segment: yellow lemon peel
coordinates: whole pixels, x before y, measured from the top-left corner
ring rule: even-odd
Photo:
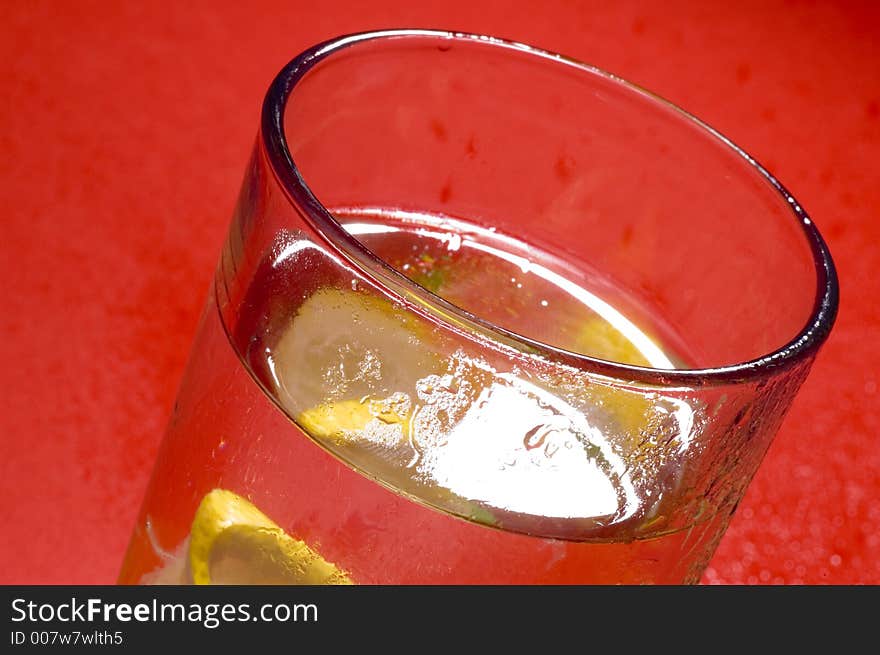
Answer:
[[[373,419],[389,425],[400,424],[406,434],[409,412],[399,413],[393,409],[379,406],[375,401],[344,400],[317,406],[303,412],[296,419],[297,423],[312,436],[319,439],[341,442],[354,440],[353,435],[364,430]]]
[[[212,561],[217,559],[218,551],[244,553],[244,560],[260,560],[263,569],[259,574],[261,583],[266,578],[281,584],[324,585],[354,584],[348,575],[303,542],[290,536],[248,500],[228,490],[214,489],[203,498],[197,510],[192,524],[189,548],[189,563],[194,584],[212,584]]]

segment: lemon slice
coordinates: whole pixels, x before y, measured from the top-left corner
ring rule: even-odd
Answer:
[[[656,401],[646,395],[645,391],[596,384],[591,390],[591,397],[609,416],[613,422],[614,430],[619,435],[619,442],[629,450],[635,449],[641,441],[645,432],[650,426],[650,419]],[[604,318],[595,316],[584,323],[578,334],[577,347],[592,356],[611,361],[638,366],[651,366],[649,359],[634,343]],[[647,332],[643,332],[654,343],[658,343]]]
[[[315,292],[302,303],[269,352],[275,385],[282,403],[294,416],[323,404],[349,398],[378,397],[400,391],[411,393],[418,379],[446,368],[442,336],[412,312],[397,307],[387,299],[365,291],[324,288]]]
[[[290,536],[249,501],[234,493],[223,489],[214,489],[203,498],[197,510],[192,524],[188,554],[192,580],[196,584],[273,584],[328,585],[353,584],[348,575],[303,542]]]
[[[577,351],[587,353],[594,357],[625,364],[640,366],[651,366],[648,358],[635,345],[607,320],[598,316],[594,316],[585,322],[578,332],[574,346]]]
[[[398,410],[369,400],[345,400],[333,403],[324,404],[302,412],[297,418],[297,423],[313,437],[327,441],[346,442],[357,438],[357,433],[363,433],[369,425],[375,421],[378,426],[401,426],[400,436],[403,436],[407,428],[410,412]]]
[[[314,438],[334,444],[354,462],[366,470],[373,476],[391,484],[408,496],[482,524],[499,526],[498,519],[486,508],[439,485],[410,477],[412,471],[401,464],[411,457],[408,436],[411,416],[410,412],[390,409],[387,402],[345,400],[316,407],[299,415],[297,422]]]

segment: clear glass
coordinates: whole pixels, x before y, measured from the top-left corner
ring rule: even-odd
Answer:
[[[173,413],[120,575],[120,583],[395,584],[696,583],[834,322],[838,284],[831,257],[815,226],[792,196],[763,167],[715,131],[673,105],[614,76],[555,54],[483,36],[423,30],[394,30],[341,37],[310,48],[282,70],[267,93],[259,133]]]

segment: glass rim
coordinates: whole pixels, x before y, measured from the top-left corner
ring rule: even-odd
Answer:
[[[689,387],[736,383],[763,378],[791,367],[812,357],[827,339],[837,315],[839,300],[838,279],[830,251],[815,225],[801,205],[772,174],[741,148],[708,124],[659,95],[604,70],[566,56],[521,43],[480,34],[432,29],[387,29],[342,35],[319,43],[303,51],[282,68],[271,83],[263,101],[260,130],[260,140],[273,174],[287,198],[319,235],[363,275],[397,297],[405,307],[417,306],[432,319],[454,330],[477,334],[522,356],[537,355],[549,361],[620,381],[666,386],[684,385]],[[784,345],[757,358],[719,367],[662,369],[614,362],[559,348],[506,329],[461,308],[414,282],[375,254],[342,226],[312,192],[291,155],[284,130],[284,117],[288,99],[299,81],[319,62],[348,47],[371,40],[405,39],[414,37],[482,44],[531,56],[599,76],[631,93],[645,97],[674,112],[678,118],[690,123],[734,153],[786,202],[809,245],[815,269],[816,292],[810,316],[798,333]]]

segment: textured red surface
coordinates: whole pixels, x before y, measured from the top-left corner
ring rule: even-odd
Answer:
[[[877,370],[880,321],[880,49],[880,5],[869,2],[542,2],[449,1],[436,3],[374,2],[123,3],[109,2],[6,2],[0,27],[0,205],[3,209],[0,269],[5,288],[0,313],[0,388],[4,400],[0,417],[0,583],[113,583],[152,464],[256,130],[262,94],[277,70],[305,46],[336,34],[390,26],[442,27],[489,33],[552,49],[598,65],[662,94],[720,129],[773,171],[813,215],[838,262],[843,297],[838,323],[764,462],[704,578],[707,583],[880,583],[880,419]]]

